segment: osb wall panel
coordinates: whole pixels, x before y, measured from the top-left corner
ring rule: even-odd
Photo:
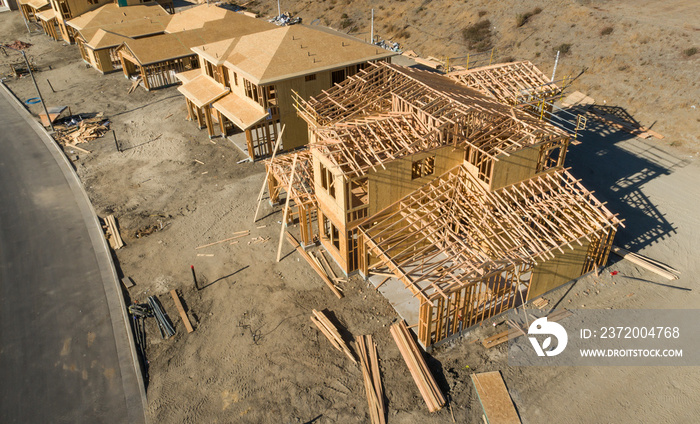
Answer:
[[[292,90],[296,91],[302,98],[307,99],[317,95],[331,87],[331,75],[329,71],[315,74],[317,79],[310,81],[306,81],[304,76],[275,83],[279,98],[280,120],[282,124],[286,125],[285,133],[283,137],[283,143],[286,150],[306,145],[308,142],[308,128],[306,122],[297,116],[297,114],[292,97]]]
[[[386,170],[379,166],[377,171],[369,171],[369,215],[372,215],[431,181],[463,162],[464,151],[451,146],[447,146],[428,152],[417,153],[391,162],[385,165]],[[433,174],[412,180],[412,163],[433,155],[435,156],[435,169]]]
[[[572,243],[573,251],[568,246],[562,247],[563,254],[558,250],[554,252],[555,258],[540,263],[534,267],[528,299],[533,299],[576,278],[580,277],[582,272],[590,242],[583,238],[581,246],[577,243]]]
[[[344,186],[345,188],[344,178],[340,171],[334,168],[330,162],[316,151],[312,152],[313,159],[314,189],[321,210],[341,231],[345,231],[345,199]],[[334,176],[336,197],[334,198],[321,186],[320,166],[321,162]],[[286,128],[284,137],[286,138]]]
[[[530,178],[536,174],[537,164],[539,157],[540,144],[538,144],[512,153],[508,156],[502,154],[498,156],[498,161],[494,161],[492,181],[489,187],[493,190],[525,180]]]

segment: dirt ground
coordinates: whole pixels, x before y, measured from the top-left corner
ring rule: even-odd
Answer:
[[[389,423],[452,422],[480,422],[482,411],[469,377],[472,372],[500,370],[524,423],[557,422],[583,423],[614,422],[657,423],[695,422],[699,413],[697,368],[665,367],[510,367],[504,345],[488,350],[473,342],[506,328],[486,325],[433,351],[429,363],[452,406],[430,415],[387,329],[398,317],[386,300],[357,276],[341,286],[347,296],[337,300],[313,271],[286,243],[281,263],[274,262],[282,208],[263,203],[261,220],[254,224],[255,198],[265,176],[262,164],[236,163],[245,157],[229,140],[210,139],[186,119],[185,102],[175,88],[127,94],[130,84],[118,73],[103,76],[83,64],[76,47],[53,42],[44,36],[28,36],[18,13],[0,13],[0,43],[19,40],[35,44],[27,51],[38,67],[37,79],[48,106],[68,105],[74,113],[105,113],[123,152],[118,152],[111,134],[81,146],[92,153],[78,152],[74,164],[99,215],[115,214],[126,246],[116,252],[118,270],[137,284],[127,293],[135,303],[157,294],[177,327],[177,336],[162,341],[152,319],[147,326],[148,412],[151,423],[303,422],[328,423],[368,422],[367,404],[360,370],[322,336],[310,322],[311,309],[326,310],[353,335],[373,334],[378,345]],[[667,138],[643,140],[603,128],[592,128],[567,156],[575,175],[626,222],[615,243],[670,264],[684,272],[682,278],[669,287],[661,278],[612,257],[610,267],[598,277],[588,275],[545,296],[553,303],[572,309],[699,308],[700,302],[694,277],[700,270],[694,258],[700,247],[700,169],[697,158],[699,126],[697,68],[700,54],[686,59],[680,51],[688,46],[700,46],[697,26],[688,19],[693,2],[542,2],[543,11],[519,29],[505,27],[518,9],[528,10],[531,3],[508,1],[489,7],[487,2],[409,2],[376,3],[375,25],[382,26],[393,16],[408,23],[411,36],[403,42],[424,56],[461,55],[459,29],[483,9],[497,26],[497,46],[511,46],[507,55],[532,61],[551,73],[553,45],[571,41],[572,52],[559,63],[562,74],[589,67],[573,88],[623,109]],[[283,2],[286,9],[297,11],[308,22],[319,17],[339,20],[343,12],[357,21],[364,2],[330,2]],[[187,335],[167,291],[178,288],[197,330]],[[30,78],[5,81],[21,100],[36,96]],[[249,229],[251,236],[201,249],[195,248]],[[0,59],[2,72],[20,56],[11,51]],[[194,264],[202,290],[194,289],[189,266]],[[598,34],[609,22],[616,28],[606,39]]]

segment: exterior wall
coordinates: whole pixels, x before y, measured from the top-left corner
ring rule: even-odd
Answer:
[[[369,215],[372,215],[438,177],[449,170],[463,162],[464,150],[456,149],[450,145],[441,148],[427,152],[417,153],[391,162],[385,165],[386,169],[382,169],[369,173]],[[413,163],[430,156],[435,156],[434,172],[428,176],[412,179],[412,167]]]
[[[493,190],[529,179],[537,174],[537,169],[540,152],[540,144],[532,146],[513,152],[508,156],[502,154],[498,156],[498,161],[493,162],[493,171],[490,185],[490,189]]]
[[[302,98],[306,99],[321,94],[322,90],[328,90],[331,86],[331,71],[325,71],[325,72],[313,74],[316,78],[311,81],[306,81],[306,76],[296,78],[288,80],[280,81],[275,83],[279,97],[278,102],[280,113],[280,121],[282,125],[286,125],[284,137],[284,143],[285,151],[306,145],[308,142],[308,128],[306,122],[297,115],[292,96],[292,90],[298,93]]]
[[[74,43],[74,37],[73,30],[66,25],[66,21],[79,16],[87,12],[98,8],[109,3],[113,3],[114,0],[50,0],[50,4],[51,6],[57,14],[56,18],[60,32],[64,40],[69,43]]]
[[[579,277],[583,274],[590,243],[586,239],[581,240],[582,246],[577,243],[572,243],[573,250],[563,246],[564,254],[557,250],[554,252],[555,258],[540,263],[534,267],[528,296],[528,300],[533,299],[574,279]]]

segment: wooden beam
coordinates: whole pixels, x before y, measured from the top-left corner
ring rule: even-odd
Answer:
[[[311,266],[317,273],[336,296],[338,299],[343,298],[343,294],[338,289],[329,279],[327,275],[323,271],[311,258],[308,254],[301,246],[294,236],[287,232],[286,234],[289,241],[292,245]]]
[[[282,219],[279,241],[276,262],[280,261],[282,245],[283,240],[283,236],[287,222],[287,216],[289,208],[289,204],[291,199],[291,189],[294,181],[296,164],[298,158],[298,154],[295,154],[292,165],[292,172],[287,189],[286,201]]]
[[[286,127],[286,124],[284,124],[279,135],[273,151],[272,156],[270,160],[270,164],[267,168],[265,178],[257,199],[257,205],[256,210],[254,216],[254,223],[257,221],[257,217],[267,181],[270,175],[270,170],[278,149],[281,144],[282,137]],[[287,195],[289,198],[289,191]]]
[[[188,317],[184,309],[176,290],[172,289],[170,292],[176,307],[188,333],[192,333],[194,330]]]

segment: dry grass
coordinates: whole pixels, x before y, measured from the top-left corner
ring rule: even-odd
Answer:
[[[463,37],[467,43],[467,47],[471,50],[475,50],[478,52],[486,51],[492,47],[492,39],[491,24],[490,20],[486,19],[478,22],[465,28],[463,31]]]
[[[523,14],[517,14],[516,17],[516,27],[521,27],[533,16],[538,14],[542,12],[542,10],[539,6],[530,11]]]

